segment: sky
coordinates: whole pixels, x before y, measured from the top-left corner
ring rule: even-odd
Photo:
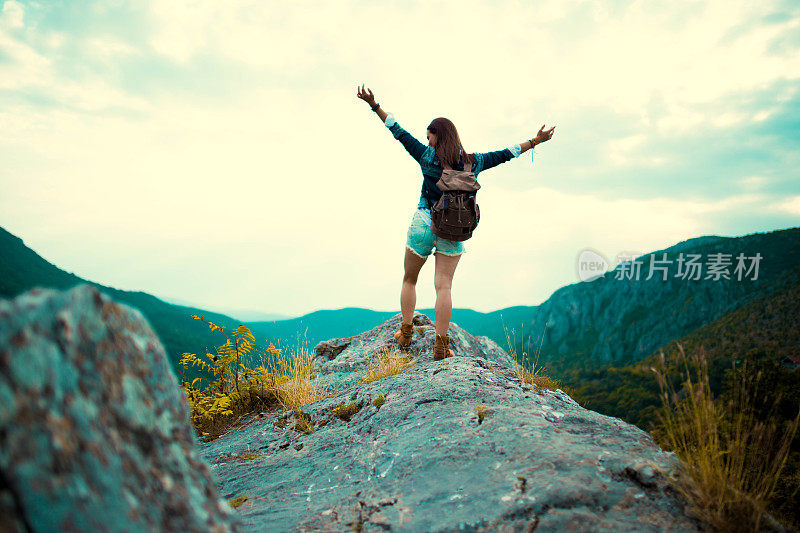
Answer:
[[[356,92],[363,82],[398,123],[426,145],[426,124],[439,115],[453,120],[467,152],[496,151],[534,137],[542,125],[556,126],[552,140],[479,175],[481,220],[458,265],[452,287],[453,305],[484,311],[543,302],[559,287],[579,281],[577,258],[587,247],[607,257],[613,267],[617,254],[642,254],[700,235],[736,236],[797,226],[800,213],[800,3],[794,1],[447,1],[401,2],[121,1],[27,2],[0,0],[0,224],[57,267],[102,284],[192,302],[209,309],[232,308],[293,315],[352,306],[398,311],[406,233],[420,195],[421,169]],[[434,306],[434,257],[422,269],[417,288],[417,307]]]

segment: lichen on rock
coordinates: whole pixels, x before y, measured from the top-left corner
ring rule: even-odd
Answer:
[[[0,519],[4,528],[15,531],[234,531],[238,523],[226,501],[221,498],[206,462],[198,455],[196,437],[188,417],[188,406],[162,346],[146,319],[137,309],[118,304],[87,283],[65,291],[34,289],[11,300],[0,300]]]

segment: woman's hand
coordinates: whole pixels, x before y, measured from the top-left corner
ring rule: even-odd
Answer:
[[[545,126],[544,124],[539,131],[534,139],[535,144],[539,144],[551,139],[552,137],[555,126],[548,130],[544,130]]]
[[[375,105],[375,99],[374,95],[370,89],[368,88],[364,91],[364,86],[362,83],[362,87],[358,88],[357,96],[361,99],[368,103],[371,107]]]

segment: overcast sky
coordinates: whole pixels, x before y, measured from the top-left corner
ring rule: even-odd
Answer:
[[[543,124],[556,127],[553,139],[540,147],[480,175],[481,222],[455,272],[453,306],[489,311],[512,305],[538,305],[560,286],[578,281],[576,258],[584,248],[596,249],[612,261],[621,252],[647,253],[699,235],[738,235],[797,226],[800,213],[800,2],[736,1],[375,2],[103,1],[30,2],[0,0],[0,224],[58,267],[106,285],[191,301],[207,308],[238,308],[297,315],[315,310],[356,306],[398,311],[406,230],[419,197],[422,178],[419,166],[355,92],[364,82],[398,123],[426,144],[425,128],[434,116],[452,119],[468,152],[497,150],[533,137]],[[418,307],[433,306],[433,257],[423,268],[418,287]]]

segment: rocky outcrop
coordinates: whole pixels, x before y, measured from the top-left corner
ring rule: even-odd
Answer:
[[[68,291],[34,289],[10,301],[0,299],[0,529],[7,531],[232,531],[235,527],[229,505],[220,499],[207,465],[198,457],[196,437],[189,421],[187,403],[167,360],[162,345],[139,310],[115,303],[90,285],[80,285]]]
[[[302,407],[305,419],[316,429],[310,434],[295,429],[297,421],[294,412],[266,413],[203,447],[202,454],[211,463],[223,494],[248,497],[238,511],[249,531],[485,531],[695,531],[698,526],[684,514],[683,504],[663,477],[675,468],[674,457],[658,448],[647,433],[628,423],[584,409],[562,391],[534,389],[514,376],[512,358],[487,337],[474,337],[454,324],[449,328],[456,357],[433,361],[434,326],[425,315],[416,314],[414,340],[408,350],[417,362],[405,372],[363,385],[357,375],[366,371],[373,353],[390,344],[400,322],[400,314],[361,335],[319,343],[315,351],[316,385],[337,391],[333,396]],[[343,420],[332,409],[342,403],[353,405],[355,413]]]

